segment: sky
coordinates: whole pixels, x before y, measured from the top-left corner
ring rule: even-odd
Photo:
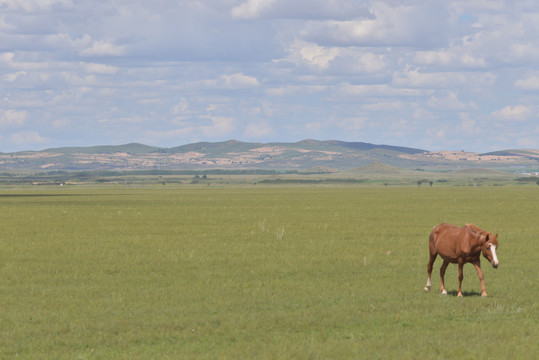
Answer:
[[[329,0],[0,0],[0,153],[68,146],[118,145],[134,142],[161,147],[172,147],[200,141],[296,142],[305,139],[356,141],[403,146],[431,150],[461,150],[479,152],[509,149],[539,148],[539,2],[533,0],[389,0],[383,1]]]

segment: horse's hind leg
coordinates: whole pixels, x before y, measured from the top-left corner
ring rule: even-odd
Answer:
[[[427,283],[424,289],[426,291],[424,292],[429,292],[431,287],[431,275],[433,267],[433,264],[437,256],[437,255],[436,251],[433,255],[433,253],[430,254],[430,258],[427,266],[428,274],[428,278]]]
[[[424,292],[429,292],[431,287],[431,275],[434,261],[435,261],[438,254],[435,244],[436,231],[436,227],[431,233],[429,236],[429,250],[430,258],[427,267],[428,272],[428,276],[427,283],[424,289],[426,291]]]
[[[445,271],[449,264],[449,261],[444,259],[444,261],[440,269],[441,288],[440,290],[442,295],[447,295],[447,292],[445,288],[444,281]]]
[[[464,264],[462,259],[459,259],[458,266],[459,275],[458,276],[458,286],[457,297],[461,297],[463,296],[462,293],[461,288],[463,277],[463,266]]]

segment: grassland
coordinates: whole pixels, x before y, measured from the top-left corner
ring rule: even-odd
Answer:
[[[105,185],[118,184],[130,186],[167,185],[175,186],[196,184],[210,186],[251,185],[255,184],[298,185],[349,185],[420,186],[495,186],[539,184],[539,177],[518,173],[479,168],[456,168],[452,170],[434,171],[427,171],[420,169],[408,169],[395,167],[380,163],[373,163],[364,166],[343,170],[320,167],[304,170],[288,170],[284,171],[257,169],[249,169],[163,170],[105,171],[58,171],[34,172],[30,171],[20,172],[0,172],[0,188],[32,185],[37,186],[66,185],[70,186]]]
[[[534,185],[491,187],[331,187],[323,186],[177,187],[161,186],[134,188],[116,186],[101,188],[14,189],[0,190],[0,358],[37,359],[228,359],[247,358],[270,359],[431,359],[448,358],[503,359],[529,359],[538,357],[537,250],[539,187]],[[464,298],[456,298],[457,268],[451,265],[445,277],[449,296],[438,295],[439,280],[434,276],[431,294],[425,292],[428,235],[433,226],[444,221],[460,224],[471,222],[487,230],[499,232],[499,268],[495,270],[483,261],[488,298],[480,298],[480,285],[472,265],[465,266]]]

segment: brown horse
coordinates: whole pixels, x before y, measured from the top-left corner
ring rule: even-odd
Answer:
[[[480,256],[482,252],[485,258],[489,260],[494,268],[497,268],[499,264],[496,252],[498,246],[497,235],[493,235],[479,228],[474,225],[468,224],[460,228],[452,224],[442,223],[434,228],[431,233],[429,239],[429,243],[430,259],[428,265],[428,280],[424,290],[429,293],[431,285],[431,276],[433,264],[438,254],[442,257],[443,263],[440,269],[441,287],[441,294],[447,295],[444,284],[444,277],[447,266],[451,263],[458,263],[459,275],[458,296],[462,297],[461,287],[463,276],[463,265],[468,262],[472,263],[475,267],[481,284],[481,296],[486,297],[487,295],[484,283],[483,274],[480,265]]]

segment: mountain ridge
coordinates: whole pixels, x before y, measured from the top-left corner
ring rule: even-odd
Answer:
[[[26,151],[10,153],[0,153],[0,170],[48,170],[128,170],[173,169],[266,169],[285,170],[290,169],[303,170],[317,168],[353,169],[373,163],[385,164],[390,166],[408,169],[427,168],[433,170],[470,167],[489,168],[507,168],[513,166],[539,167],[539,150],[501,150],[482,154],[462,151],[441,151],[435,152],[416,148],[361,142],[348,142],[337,140],[320,140],[306,139],[296,142],[274,142],[264,143],[230,140],[219,142],[199,142],[166,148],[136,143],[82,147],[70,147],[50,148],[38,151]]]

